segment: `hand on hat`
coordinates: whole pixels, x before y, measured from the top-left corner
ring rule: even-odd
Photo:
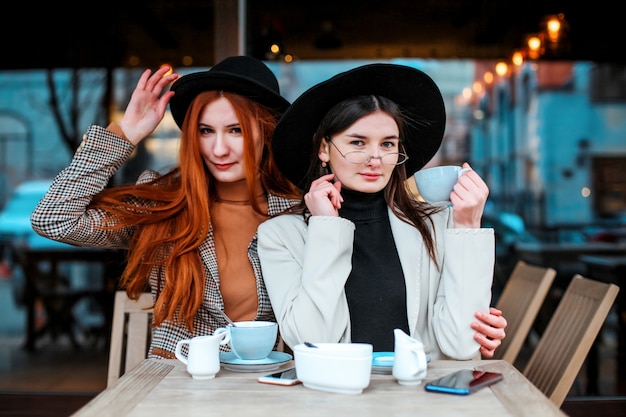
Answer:
[[[327,174],[312,182],[309,192],[305,194],[304,199],[307,207],[313,216],[331,216],[338,217],[338,210],[341,206],[343,199],[341,195],[341,183],[338,181],[334,183],[331,182],[336,174]]]
[[[481,228],[481,220],[489,192],[488,186],[472,168],[460,176],[450,196],[453,207],[453,215],[455,228]],[[463,168],[471,168],[467,162],[463,164]]]
[[[126,110],[119,124],[126,138],[135,145],[154,131],[163,118],[168,103],[174,92],[168,91],[160,95],[168,85],[179,77],[176,73],[165,75],[171,69],[168,67],[163,67],[151,74],[151,70],[148,69],[143,72],[132,95]]]

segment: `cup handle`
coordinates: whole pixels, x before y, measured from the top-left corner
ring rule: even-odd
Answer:
[[[220,327],[215,330],[213,334],[215,336],[221,336],[220,346],[221,345],[225,345],[229,343],[230,341],[230,330],[224,327]]]
[[[457,173],[457,179],[461,177],[464,173],[469,171],[472,169],[468,167],[466,168],[461,168]]]
[[[188,359],[187,357],[183,355],[182,350],[183,345],[188,344],[192,341],[188,340],[180,340],[182,341],[178,341],[175,350],[175,357],[186,365],[188,364]]]

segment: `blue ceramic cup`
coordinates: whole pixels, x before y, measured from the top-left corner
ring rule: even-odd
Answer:
[[[233,353],[239,358],[243,360],[259,360],[267,358],[272,351],[277,341],[278,329],[277,323],[268,321],[237,321],[234,326],[230,325],[224,328],[216,329],[216,333],[222,332],[225,328],[230,334],[230,346]]]
[[[424,200],[431,204],[446,203],[450,203],[450,195],[459,177],[464,173],[470,169],[458,166],[450,165],[448,166],[439,166],[423,169],[415,173],[414,177],[419,194]]]

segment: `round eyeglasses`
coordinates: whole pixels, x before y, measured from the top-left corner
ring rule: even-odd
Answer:
[[[353,164],[364,164],[369,163],[371,159],[379,159],[382,164],[394,166],[403,164],[405,162],[409,159],[407,155],[403,153],[395,152],[386,153],[386,154],[378,156],[373,156],[363,151],[353,151],[343,154],[339,149],[333,142],[329,140],[329,141],[346,161]]]

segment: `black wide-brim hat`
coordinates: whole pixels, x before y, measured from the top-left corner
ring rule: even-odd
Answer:
[[[408,177],[429,162],[439,149],[443,138],[446,116],[443,98],[439,89],[433,80],[425,73],[417,69],[402,65],[378,63],[366,65],[341,73],[308,89],[297,98],[282,116],[275,130],[272,144],[275,160],[281,172],[296,185],[301,186],[308,169],[308,163],[312,154],[318,151],[313,149],[313,136],[326,113],[335,105],[344,100],[355,96],[366,95],[374,95],[383,96],[395,102],[410,121],[404,128],[403,146],[409,158],[405,164]]]
[[[183,76],[174,82],[170,90],[175,92],[169,103],[172,115],[177,125],[181,128],[187,111],[194,98],[201,92],[213,90],[225,91],[235,93],[255,101],[265,106],[276,110],[280,113],[284,112],[291,103],[281,96],[278,82],[272,71],[262,62],[252,57],[246,56],[234,56],[225,59],[206,71],[193,73]]]

